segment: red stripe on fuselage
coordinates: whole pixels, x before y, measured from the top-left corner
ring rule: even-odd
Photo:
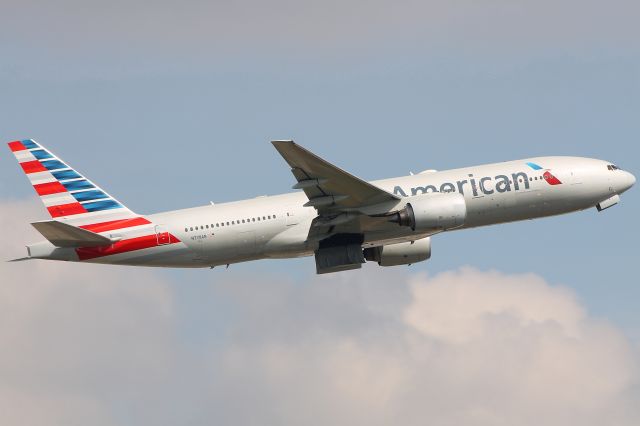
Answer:
[[[57,217],[66,216],[84,213],[87,213],[87,210],[79,203],[71,203],[55,206],[46,207],[52,217],[56,218]]]
[[[66,192],[66,188],[60,183],[56,181],[57,182],[52,182],[40,184],[33,185],[38,195],[47,195],[59,193]]]
[[[8,145],[12,152],[20,151],[28,149],[21,143],[23,142],[19,141],[12,141],[14,142],[9,142]]]
[[[116,220],[92,224],[82,225],[79,227],[87,230],[98,233],[113,230],[132,227],[142,225],[151,224],[151,222],[146,219],[141,217],[136,218]]]
[[[47,169],[37,160],[33,160],[35,161],[30,161],[19,163],[25,173],[28,174],[39,172],[47,171]]]
[[[77,248],[76,251],[80,260],[88,260],[101,257],[123,253],[159,246],[157,235],[153,234],[154,235],[149,235],[137,237],[116,242],[109,246],[101,247],[91,247]],[[169,244],[173,244],[181,241],[171,234],[170,234],[169,240]]]

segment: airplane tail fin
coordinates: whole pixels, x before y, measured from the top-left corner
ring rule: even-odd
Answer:
[[[7,143],[52,218],[58,221],[68,222],[75,226],[109,222],[118,222],[140,217],[118,201],[41,145],[30,139]]]

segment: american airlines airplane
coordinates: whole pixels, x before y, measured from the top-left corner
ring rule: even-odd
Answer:
[[[289,258],[315,255],[317,274],[356,269],[369,260],[383,266],[407,265],[429,259],[431,255],[431,236],[442,232],[562,214],[594,207],[601,211],[619,203],[621,194],[634,185],[636,177],[608,161],[576,157],[540,157],[443,171],[427,170],[414,175],[367,182],[333,165],[291,141],[272,141],[273,145],[290,167],[296,182],[293,186],[298,192],[146,215],[136,214],[34,140],[21,140],[7,144],[53,219],[31,223],[46,240],[27,246],[28,257],[14,260],[41,259],[124,265],[167,267],[210,267],[267,258]]]

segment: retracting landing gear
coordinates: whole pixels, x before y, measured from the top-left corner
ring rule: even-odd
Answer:
[[[319,249],[315,251],[316,269],[317,274],[329,273],[354,269],[359,269],[365,261],[362,248],[362,244],[364,240],[362,234],[338,234],[320,242]]]

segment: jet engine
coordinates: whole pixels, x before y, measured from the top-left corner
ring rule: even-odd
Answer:
[[[391,219],[391,221],[400,225],[409,227],[414,231],[445,230],[459,227],[463,225],[465,221],[467,212],[465,200],[463,195],[459,193],[431,193],[427,194],[409,197],[409,200],[404,208],[394,213]]]
[[[426,260],[431,257],[431,238],[427,237],[422,239],[414,241],[387,245],[378,247],[368,248],[364,250],[364,256],[367,261],[376,261],[381,266],[387,266],[408,265]]]

